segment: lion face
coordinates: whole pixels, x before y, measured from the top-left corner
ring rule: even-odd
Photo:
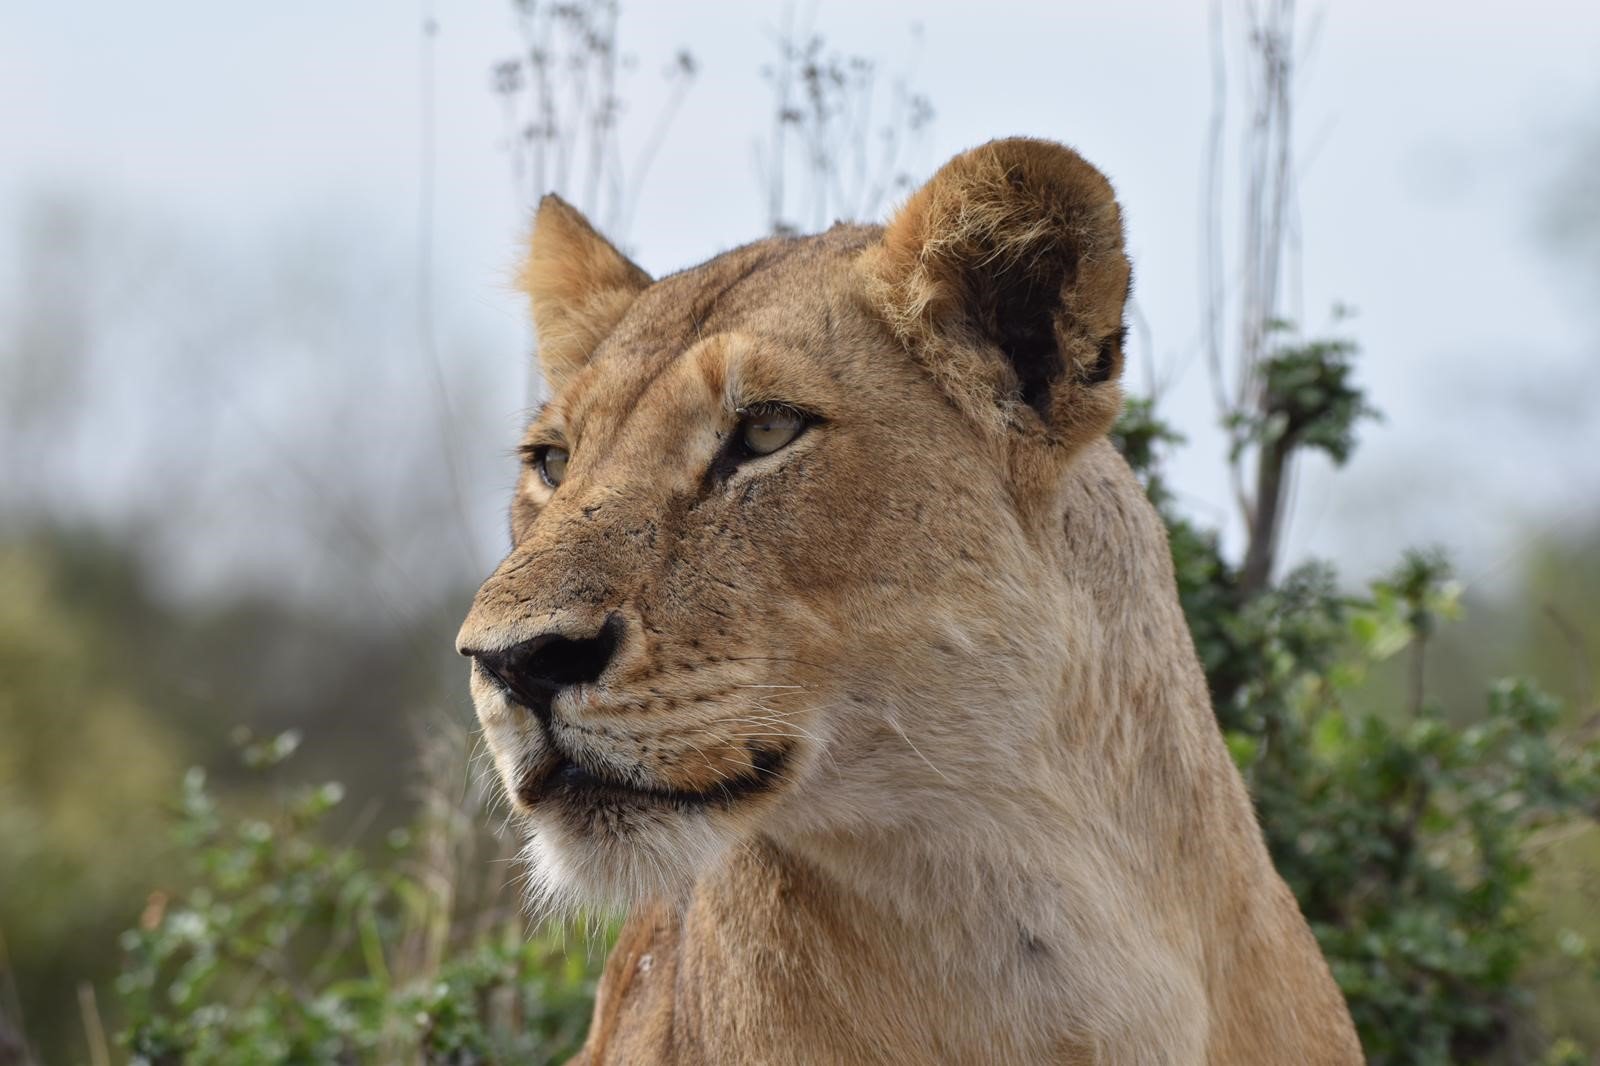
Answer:
[[[478,592],[457,644],[472,659],[471,692],[504,788],[530,832],[535,881],[549,902],[620,903],[682,890],[725,849],[757,836],[800,837],[920,818],[936,796],[1002,787],[987,776],[1025,751],[1043,716],[1039,694],[1060,683],[1063,603],[1049,522],[1051,494],[1073,456],[1114,415],[1126,266],[1105,180],[1064,149],[1035,142],[998,142],[950,163],[886,230],[839,226],[819,237],[764,240],[654,283],[554,197],[542,205],[525,274],[553,396],[527,428],[511,515],[512,551]],[[986,234],[952,232],[950,197],[966,197],[967,221],[995,195],[1028,219],[1012,219],[993,205]],[[1095,254],[1114,272],[1115,314],[1092,304],[1105,270],[1084,264]],[[1085,198],[1112,232],[1086,251]],[[1041,219],[1072,222],[1040,246]]]

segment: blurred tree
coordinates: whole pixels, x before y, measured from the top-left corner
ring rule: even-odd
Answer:
[[[463,473],[466,500],[498,507],[505,462],[493,360],[467,343],[453,345],[450,398],[405,355],[414,349],[406,271],[378,264],[405,261],[393,239],[366,231],[345,212],[286,221],[243,252],[206,243],[186,223],[58,194],[29,201],[18,215],[16,276],[24,282],[0,324],[0,536],[43,522],[96,529],[146,558],[163,590],[200,602],[247,588],[274,599],[308,603],[383,627],[414,624],[413,604],[471,586],[500,536],[496,522],[478,522],[464,534],[442,435],[449,434],[475,459]]]
[[[1596,107],[1580,117],[1581,126],[1576,136],[1568,140],[1564,151],[1555,156],[1557,169],[1552,177],[1551,188],[1538,200],[1541,216],[1537,220],[1547,242],[1586,276],[1579,279],[1577,289],[1586,296],[1592,296],[1594,282],[1600,281],[1600,185],[1594,178],[1600,166],[1600,108]]]
[[[116,613],[73,593],[76,574],[46,544],[0,542],[0,755],[0,940],[7,961],[22,974],[16,1007],[30,1032],[55,1037],[77,1029],[75,986],[107,979],[116,967],[104,944],[139,911],[144,892],[165,858],[162,808],[173,778],[190,753],[174,726],[125,684],[126,648],[118,638]],[[148,602],[135,570],[101,565],[98,598],[119,602],[124,614],[139,614]]]
[[[1231,99],[1223,3],[1212,4],[1213,107],[1207,147],[1202,222],[1205,254],[1201,278],[1205,312],[1204,344],[1217,414],[1229,440],[1228,467],[1247,538],[1239,577],[1247,593],[1261,592],[1270,581],[1279,555],[1291,491],[1294,457],[1308,444],[1341,465],[1348,457],[1357,420],[1375,415],[1352,381],[1350,362],[1355,346],[1340,337],[1303,338],[1284,310],[1292,300],[1285,280],[1298,246],[1295,208],[1294,95],[1302,46],[1297,44],[1298,19],[1294,0],[1245,0],[1232,6],[1241,22],[1244,124],[1238,135],[1237,216],[1241,228],[1237,255],[1226,254],[1222,234],[1230,185],[1223,164]],[[1348,313],[1336,307],[1336,321]]]
[[[1431,657],[1428,684],[1453,722],[1467,702],[1471,681],[1488,673],[1524,672],[1540,678],[1567,704],[1571,731],[1579,742],[1600,735],[1600,696],[1595,687],[1600,653],[1600,526],[1593,525],[1531,540],[1514,579],[1497,590],[1476,596],[1465,620]],[[1593,1010],[1597,991],[1592,975],[1562,964],[1561,950],[1600,943],[1600,828],[1591,823],[1544,835],[1529,852],[1532,866],[1529,893],[1530,930],[1553,958],[1534,962],[1536,1011],[1546,1028],[1580,1037],[1585,1047],[1600,1048],[1600,1015]],[[1393,675],[1376,677],[1368,692],[1397,691],[1402,684]]]
[[[241,594],[203,606],[162,594],[158,577],[130,543],[99,533],[41,527],[0,540],[0,775],[0,939],[18,984],[21,1015],[51,1062],[70,1060],[83,1041],[75,989],[108,980],[118,963],[105,946],[140,910],[151,886],[177,891],[163,814],[174,774],[192,760],[214,763],[241,722],[269,732],[294,727],[315,731],[318,741],[301,758],[296,777],[338,777],[364,797],[355,810],[331,812],[325,826],[363,838],[407,823],[417,800],[415,764],[418,738],[465,737],[466,709],[457,661],[447,642],[433,635],[455,625],[456,603],[416,608],[426,618],[413,629],[379,627],[356,633],[347,617],[279,599]],[[224,764],[216,782],[248,810],[257,780]],[[463,754],[454,765],[458,790],[465,774]]]

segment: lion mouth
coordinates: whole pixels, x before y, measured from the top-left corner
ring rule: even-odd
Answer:
[[[763,748],[752,751],[751,773],[726,779],[704,789],[681,789],[659,784],[642,784],[622,781],[604,772],[598,772],[584,765],[552,744],[554,758],[548,761],[542,771],[529,775],[517,789],[518,798],[529,808],[554,803],[571,807],[590,808],[598,806],[647,806],[695,809],[726,807],[769,790],[781,779],[790,752],[782,748]]]
[[[509,702],[533,714],[548,753],[538,766],[527,770],[515,791],[517,799],[529,809],[556,803],[573,809],[622,806],[691,809],[731,806],[740,801],[768,791],[785,779],[785,771],[793,752],[787,744],[767,745],[746,742],[749,764],[748,773],[724,777],[707,787],[679,788],[663,783],[627,779],[634,775],[593,768],[589,760],[568,752],[557,739],[552,692],[526,692],[516,689],[487,665],[474,660]]]

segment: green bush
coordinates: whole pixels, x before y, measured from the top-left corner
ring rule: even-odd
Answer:
[[[585,1032],[602,944],[568,952],[561,932],[533,935],[516,911],[465,915],[452,906],[450,872],[423,860],[440,828],[423,817],[416,830],[391,833],[384,853],[376,857],[324,840],[325,819],[343,797],[339,784],[282,788],[260,814],[224,810],[207,788],[205,774],[195,768],[184,779],[177,833],[189,863],[189,888],[174,900],[154,896],[139,927],[122,936],[127,962],[115,986],[128,1025],[121,1039],[134,1063],[233,1066],[358,1062],[452,1064],[555,1062],[575,1052]],[[245,762],[266,769],[291,754],[297,739],[288,734],[244,747]]]
[[[1600,964],[1579,930],[1564,929],[1544,943],[1532,928],[1534,855],[1546,840],[1600,814],[1600,738],[1566,721],[1561,705],[1528,680],[1494,680],[1481,707],[1442,707],[1425,691],[1423,664],[1440,624],[1458,616],[1460,591],[1439,552],[1409,552],[1391,574],[1360,594],[1343,592],[1331,567],[1308,563],[1261,591],[1249,591],[1240,571],[1223,558],[1216,533],[1199,529],[1175,511],[1159,470],[1161,450],[1179,441],[1145,400],[1129,403],[1115,436],[1166,521],[1181,597],[1230,750],[1249,783],[1275,864],[1293,889],[1348,1000],[1371,1063],[1419,1066],[1488,1062],[1586,1062],[1576,1043],[1543,1033],[1533,1009],[1535,971],[1581,971],[1600,992]],[[1268,364],[1262,409],[1298,412],[1273,424],[1271,442],[1324,451],[1341,463],[1354,446],[1353,424],[1369,411],[1348,380],[1349,345],[1312,343]],[[1355,697],[1373,698],[1375,668],[1397,657],[1410,657],[1406,691],[1378,709],[1363,709]],[[1278,387],[1295,395],[1275,400]]]

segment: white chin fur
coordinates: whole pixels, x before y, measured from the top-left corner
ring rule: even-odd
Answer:
[[[619,825],[579,832],[559,815],[532,818],[533,833],[520,854],[529,867],[528,900],[531,912],[538,918],[566,919],[582,911],[622,909],[645,900],[685,896],[699,874],[717,862],[730,844],[729,837],[713,825],[708,811],[630,810]]]

